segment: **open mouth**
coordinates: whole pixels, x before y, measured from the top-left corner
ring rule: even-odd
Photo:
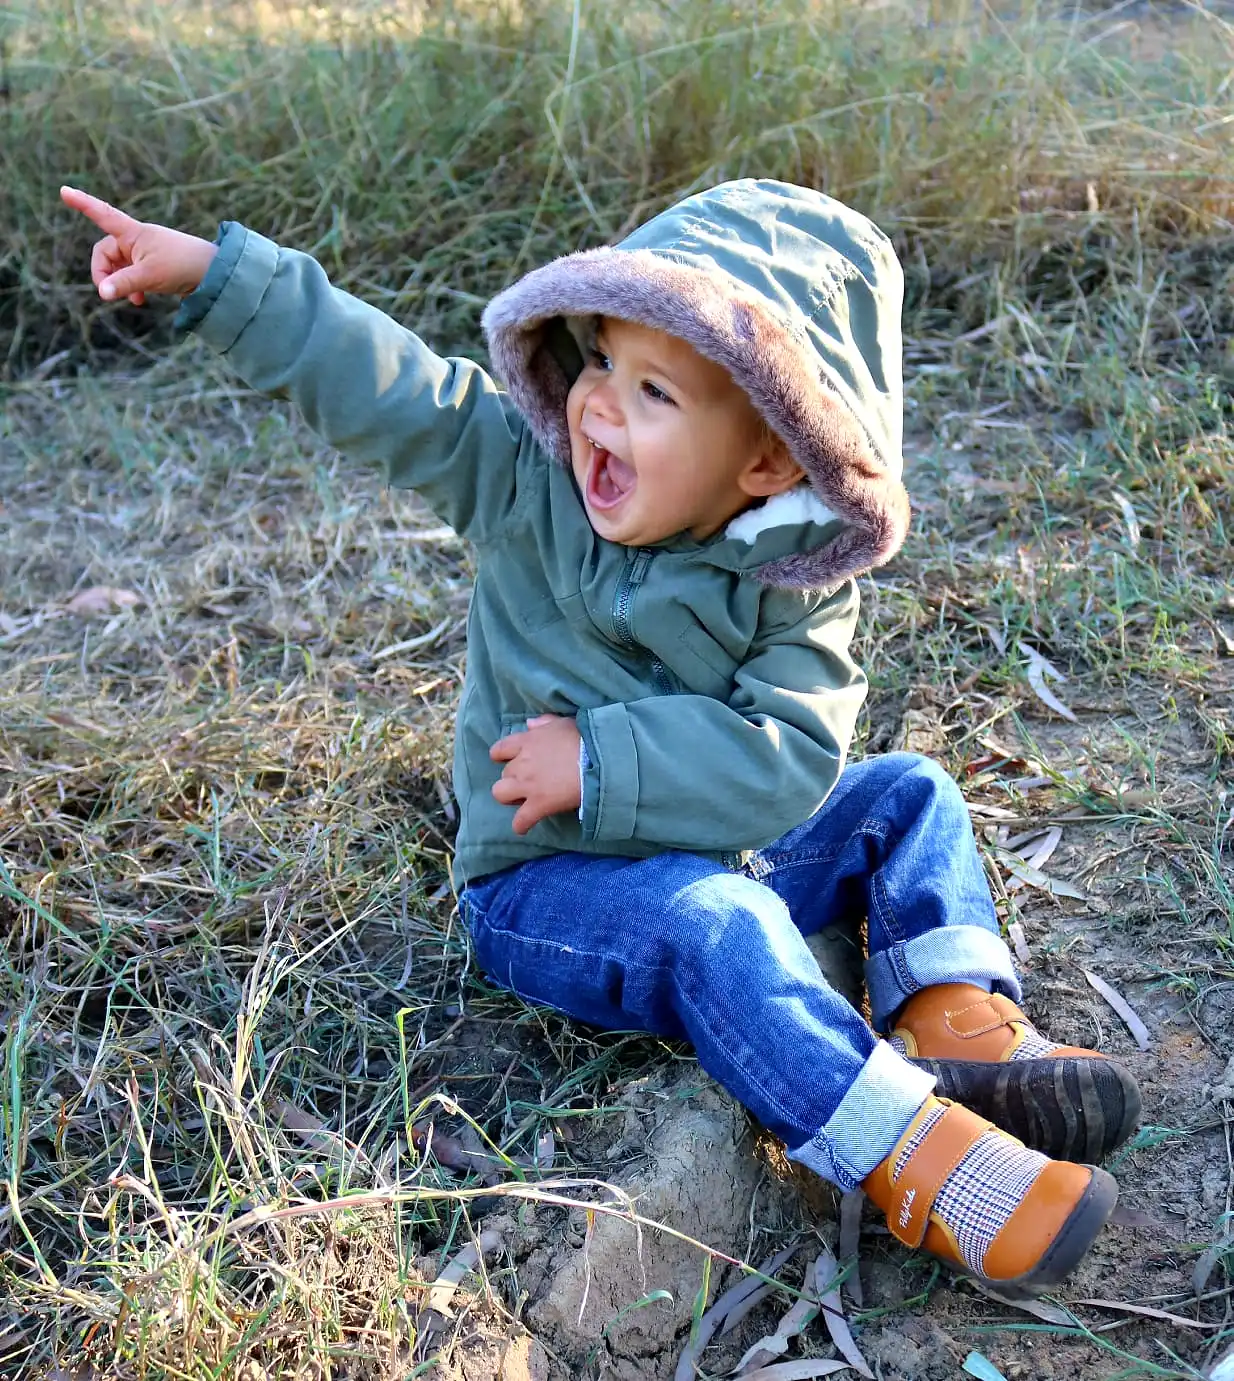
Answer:
[[[636,473],[632,467],[615,455],[588,438],[591,449],[590,465],[588,470],[586,494],[590,505],[600,511],[614,508],[634,489],[636,482]]]

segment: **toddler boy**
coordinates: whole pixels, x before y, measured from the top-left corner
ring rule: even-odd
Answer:
[[[317,263],[229,222],[215,244],[134,220],[78,191],[62,195],[108,233],[95,248],[91,273],[104,299],[180,292],[180,327],[198,332],[256,390],[290,398],[331,445],[384,463],[392,483],[415,488],[479,553],[454,761],[460,820],[454,877],[480,965],[500,985],[589,1022],[690,1040],[704,1068],[786,1143],[791,1156],[845,1189],[863,1186],[898,1238],[1007,1291],[1036,1291],[1059,1281],[1085,1253],[1116,1201],[1115,1181],[1101,1169],[1048,1156],[1099,1158],[1131,1132],[1140,1102],[1130,1073],[1091,1051],[1060,1048],[1037,1034],[1016,1004],[1021,992],[998,929],[961,793],[934,763],[901,753],[844,765],[867,682],[848,651],[858,608],[854,576],[891,558],[908,529],[908,502],[901,483],[900,270],[889,241],[864,217],[817,192],[773,182],[738,181],[688,198],[613,247],[568,256],[530,274],[492,301],[483,320],[503,392],[474,363],[441,358],[382,313],[331,287]],[[824,979],[803,938],[838,919],[868,919],[867,983],[877,1036]]]

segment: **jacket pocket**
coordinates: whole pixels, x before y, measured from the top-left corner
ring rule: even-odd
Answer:
[[[576,624],[589,620],[581,592],[575,592],[565,596],[549,596],[536,602],[519,616],[519,622],[526,632],[532,633],[565,619]]]

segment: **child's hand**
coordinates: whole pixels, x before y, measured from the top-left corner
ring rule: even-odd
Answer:
[[[107,234],[92,247],[91,277],[104,301],[115,301],[126,297],[135,305],[144,305],[147,292],[188,295],[198,287],[218,249],[209,241],[159,225],[140,222],[98,198],[69,187],[61,187],[61,197],[65,204],[85,215]]]
[[[578,812],[581,800],[580,770],[579,766],[581,737],[573,718],[545,715],[528,720],[528,730],[501,738],[490,750],[491,760],[506,763],[502,776],[492,789],[492,795],[499,803],[511,805],[522,802],[513,819],[513,831],[519,835],[525,834],[544,817],[561,812]]]

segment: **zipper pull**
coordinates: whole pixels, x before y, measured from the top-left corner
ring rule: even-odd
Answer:
[[[641,584],[655,555],[654,550],[644,548],[638,550],[629,574],[629,582],[633,585]]]

